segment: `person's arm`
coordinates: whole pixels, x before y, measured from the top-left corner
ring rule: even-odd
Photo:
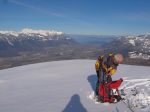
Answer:
[[[99,71],[100,67],[100,62],[97,60],[95,64],[95,67],[96,71]]]
[[[114,65],[113,60],[114,62],[114,55],[110,56],[109,56],[107,60],[108,67],[107,71],[108,75],[112,75],[111,76],[115,74],[117,69],[117,65]]]
[[[118,68],[110,67],[108,70],[108,75],[112,75],[111,76],[115,74],[117,69]]]

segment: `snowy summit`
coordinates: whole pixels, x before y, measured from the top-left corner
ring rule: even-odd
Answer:
[[[18,31],[0,31],[0,34],[9,35],[16,36],[16,37],[20,35],[21,34],[29,35],[30,36],[34,35],[47,36],[61,35],[65,34],[62,32],[51,30],[35,30],[27,28],[24,29],[21,29],[23,30],[16,32]]]
[[[12,46],[14,46],[13,48],[27,48],[28,46],[32,46],[34,49],[34,46],[48,46],[59,45],[63,44],[72,43],[73,41],[73,40],[62,32],[51,30],[36,30],[25,28],[26,29],[21,29],[23,30],[16,32],[18,31],[0,31],[0,42],[3,49],[8,48],[12,48]]]
[[[0,70],[0,112],[149,112],[150,108],[150,74],[149,76],[150,71],[149,67],[136,66],[124,65],[119,65],[117,73],[113,76],[113,80],[123,77],[124,81],[120,89],[124,89],[126,95],[125,97],[128,102],[127,104],[120,102],[113,104],[106,103],[102,103],[96,104],[91,97],[93,92],[95,88],[96,80],[96,75],[94,65],[96,60],[71,60],[67,61],[58,61],[42,63],[27,65],[8,69]]]
[[[35,30],[26,28],[24,29],[19,33],[25,34],[29,34],[27,35],[31,34],[35,34],[45,36],[58,35],[62,35],[65,33],[61,32],[60,32],[52,30]]]

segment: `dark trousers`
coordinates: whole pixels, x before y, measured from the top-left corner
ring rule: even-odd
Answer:
[[[95,94],[98,95],[99,90],[100,80],[101,76],[100,71],[96,71],[97,75],[97,80],[96,85]]]
[[[99,86],[102,82],[103,83],[107,82],[108,83],[112,81],[112,80],[111,76],[106,74],[103,70],[98,70],[100,71],[96,71],[97,75],[97,81],[96,85],[95,94],[98,95],[99,91]]]

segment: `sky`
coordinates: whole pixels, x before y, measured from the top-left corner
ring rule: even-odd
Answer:
[[[24,28],[41,29],[47,29],[61,31],[71,34],[75,34],[108,35],[126,35],[130,34],[134,35],[147,33],[150,32],[150,0],[0,0],[0,30],[20,30]]]

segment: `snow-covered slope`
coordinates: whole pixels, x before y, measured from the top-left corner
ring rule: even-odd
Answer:
[[[135,58],[146,59],[146,60],[150,59],[150,35],[148,32],[147,34],[136,36],[127,36],[124,41],[125,42],[126,41],[132,45],[132,47],[133,47],[131,52],[129,52],[129,57],[131,58]]]
[[[0,112],[130,112],[131,110],[122,102],[114,104],[95,104],[89,97],[90,93],[94,90],[96,81],[96,76],[95,72],[94,67],[95,60],[72,60],[68,61],[58,61],[34,64],[23,66],[2,70],[0,72]],[[124,81],[121,87],[125,89],[125,92],[129,93],[131,88],[138,90],[137,98],[132,99],[133,95],[128,95],[127,99],[129,99],[131,105],[137,104],[134,109],[134,112],[149,112],[150,110],[149,106],[148,106],[150,98],[150,67],[134,66],[124,65],[120,65],[116,75],[114,75],[113,80],[123,77]],[[133,101],[137,99],[141,101]],[[145,106],[141,106],[145,104]]]

